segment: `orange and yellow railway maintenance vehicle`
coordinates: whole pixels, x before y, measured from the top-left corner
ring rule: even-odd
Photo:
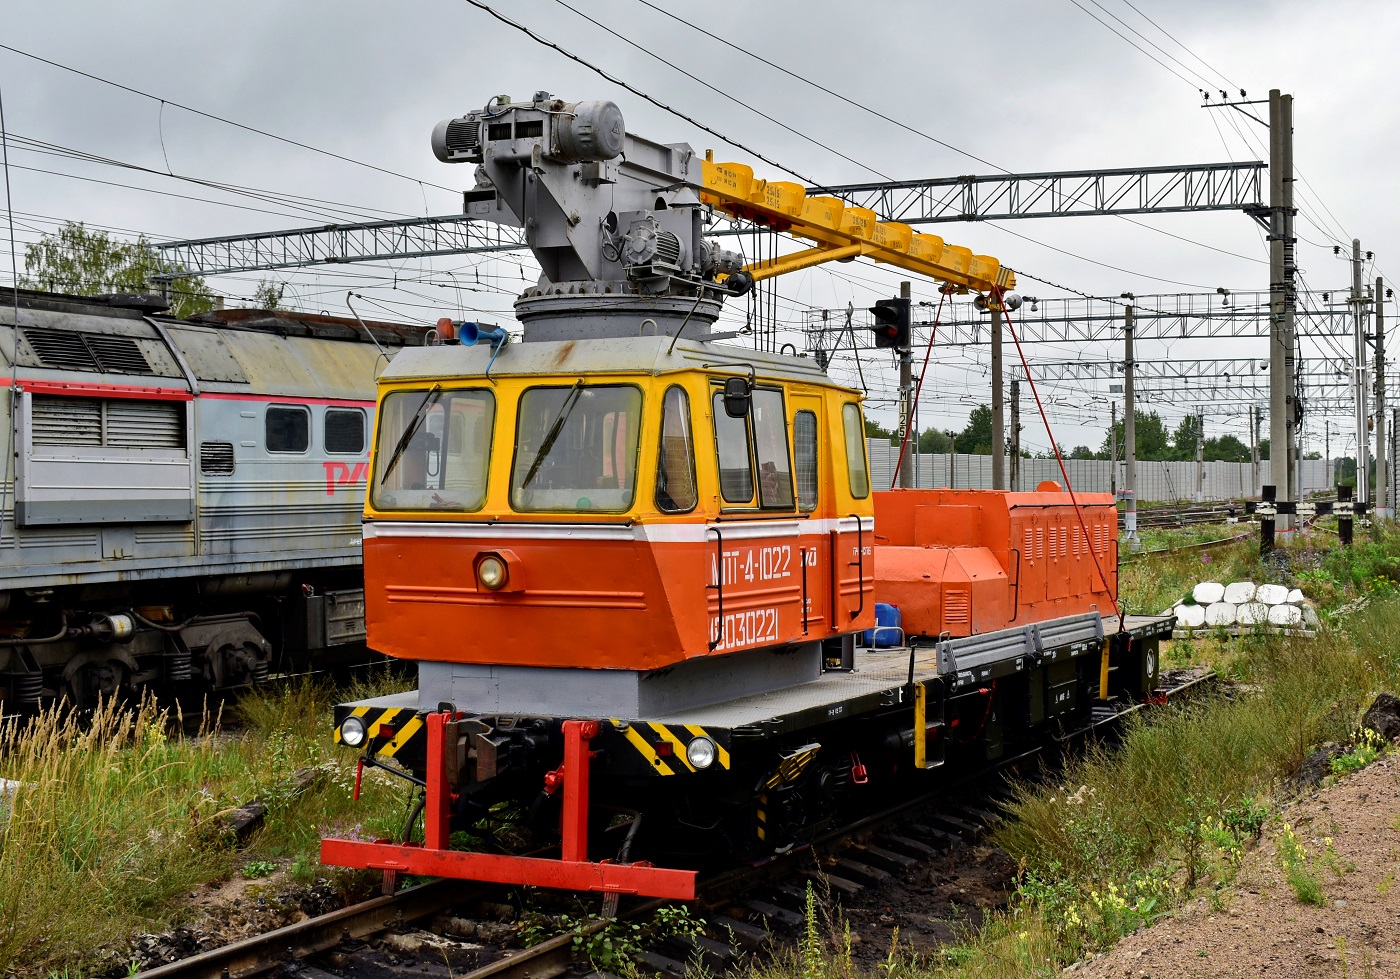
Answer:
[[[515,304],[524,342],[479,324],[442,322],[437,344],[401,351],[382,375],[364,524],[367,629],[372,648],[419,665],[417,691],[338,706],[336,740],[361,752],[361,762],[400,774],[421,800],[399,840],[324,840],[324,863],[386,871],[675,898],[693,897],[697,868],[799,846],[823,827],[940,777],[938,770],[987,763],[1047,735],[1089,727],[1114,703],[1141,702],[1157,685],[1156,651],[1171,619],[1115,616],[1117,512],[1109,495],[877,489],[870,484],[860,393],[832,381],[811,359],[741,348],[712,330],[725,301],[782,272],[861,254],[1001,304],[1015,277],[995,260],[788,183],[757,180],[748,167],[699,157],[685,144],[658,144],[628,133],[612,102],[565,103],[542,93],[526,103],[501,98],[434,131],[438,158],[479,165],[467,213],[521,227],[543,273]],[[811,242],[808,250],[753,264],[704,236],[715,215],[755,222]],[[455,830],[486,836],[493,821],[518,817],[547,852],[528,855],[453,847]]]

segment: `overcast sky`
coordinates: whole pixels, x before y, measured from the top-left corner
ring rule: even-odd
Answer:
[[[498,10],[690,116],[804,175],[828,182],[1264,159],[1267,131],[1232,110],[1201,110],[1200,86],[1263,99],[1273,87],[1294,94],[1300,268],[1313,292],[1347,288],[1351,269],[1331,248],[1356,236],[1376,256],[1366,278],[1400,270],[1400,236],[1392,219],[1400,122],[1390,106],[1400,84],[1395,52],[1400,5],[1358,2],[1050,0],[961,4],[884,0],[658,5],[858,104],[854,107],[632,0],[566,0],[614,33],[589,23],[559,0],[490,0]],[[0,89],[9,133],[156,170],[274,192],[272,201],[10,145],[11,191],[20,248],[64,219],[159,239],[233,234],[350,220],[453,212],[473,169],[436,163],[427,139],[437,120],[479,107],[496,93],[525,98],[542,88],[569,100],[610,97],[620,105],[630,131],[666,142],[684,141],[777,178],[785,175],[606,81],[462,0],[195,3],[6,0],[0,43],[154,95],[151,100],[0,49]],[[1021,271],[1023,293],[1060,295],[1047,281],[1097,295],[1268,289],[1267,250],[1254,221],[1237,212],[1137,218],[1077,218],[944,226],[932,229]],[[225,277],[210,283],[237,303],[265,276],[288,282],[288,301],[344,316],[347,287],[377,297],[377,316],[431,321],[443,313],[510,323],[511,300],[536,271],[527,261],[462,258],[372,267]],[[780,317],[796,328],[809,308],[866,306],[895,289],[896,275],[859,263],[782,279]],[[988,400],[985,351],[935,351],[921,416],[938,427],[961,426],[971,405]],[[1107,412],[1108,384],[1047,380],[1058,441],[1099,445]],[[1146,357],[1268,356],[1264,340],[1143,345]],[[182,104],[405,176],[394,176],[196,116],[159,100]],[[1118,357],[1119,344],[1038,345],[1037,358]],[[893,375],[885,359],[868,361],[875,414],[887,417]],[[1245,432],[1238,407],[1207,406],[1207,433]],[[1153,405],[1173,422],[1195,406],[1184,399]],[[0,247],[0,281],[10,280],[8,244]],[[1045,446],[1044,432],[1027,424],[1026,443]],[[915,283],[915,298],[935,298],[932,283]],[[1320,415],[1306,430],[1322,447]],[[1339,350],[1308,340],[1304,354]]]

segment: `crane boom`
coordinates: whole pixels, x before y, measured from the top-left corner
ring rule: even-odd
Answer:
[[[835,197],[808,197],[802,184],[755,178],[751,167],[738,163],[714,163],[709,154],[702,164],[701,200],[731,216],[749,220],[817,243],[813,248],[746,266],[743,270],[756,281],[834,260],[843,260],[861,255],[943,282],[961,291],[989,292],[994,288],[1011,289],[1015,284],[1015,273],[991,256],[974,255],[970,249],[945,242],[940,236],[916,232],[906,223],[878,221],[874,210],[850,205]]]

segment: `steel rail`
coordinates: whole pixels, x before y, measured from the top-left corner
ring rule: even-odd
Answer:
[[[490,887],[451,879],[439,879],[357,904],[136,974],[136,979],[253,979],[295,962],[329,951],[347,939],[362,941],[384,931],[426,918],[452,905],[487,894]],[[813,850],[893,820],[926,803],[946,797],[950,789],[966,786],[1042,753],[1048,745],[1040,745],[940,785],[934,789],[820,834],[805,846],[764,863],[735,868],[701,882],[699,901],[711,903],[727,900],[770,879]],[[459,979],[539,979],[561,975],[573,965],[577,937],[587,937],[610,927],[615,921],[601,918],[462,975]],[[627,909],[617,920],[634,920],[651,914],[672,901],[648,900]],[[1136,702],[1113,714],[1067,734],[1070,739],[1131,714],[1143,705]],[[1215,677],[1211,672],[1167,692],[1173,696]]]
[[[462,881],[440,879],[405,889],[393,895],[380,897],[232,943],[200,954],[137,973],[138,979],[247,979],[265,974],[287,963],[328,951],[348,938],[362,940],[381,931],[430,916],[457,901],[469,898],[477,891],[485,893],[485,888],[465,888]]]

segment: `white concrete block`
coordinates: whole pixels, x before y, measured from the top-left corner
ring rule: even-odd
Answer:
[[[1296,627],[1302,624],[1303,616],[1302,609],[1295,605],[1285,604],[1269,607],[1268,614],[1268,620],[1271,625],[1283,627]]]
[[[1225,588],[1222,584],[1215,582],[1201,582],[1193,588],[1192,596],[1198,604],[1208,606],[1223,600]]]
[[[1208,626],[1229,626],[1235,624],[1237,620],[1237,608],[1233,604],[1218,601],[1209,605],[1205,612],[1205,621]]]
[[[1304,623],[1307,628],[1316,629],[1320,624],[1317,614],[1314,608],[1309,605],[1305,605],[1300,608]]]
[[[1253,582],[1244,581],[1227,584],[1224,590],[1223,600],[1237,605],[1253,601],[1255,597],[1256,587]]]
[[[1286,601],[1290,604],[1299,605],[1303,604],[1307,600],[1303,593],[1300,589],[1294,588],[1289,591]]]
[[[1284,604],[1288,599],[1289,589],[1280,585],[1267,584],[1258,586],[1255,597],[1257,601],[1270,606]]]
[[[1239,624],[1244,627],[1268,622],[1269,607],[1261,602],[1252,602],[1239,606],[1237,615]]]
[[[1199,605],[1179,605],[1174,610],[1177,620],[1177,627],[1193,629],[1202,627],[1206,620],[1206,608]]]

